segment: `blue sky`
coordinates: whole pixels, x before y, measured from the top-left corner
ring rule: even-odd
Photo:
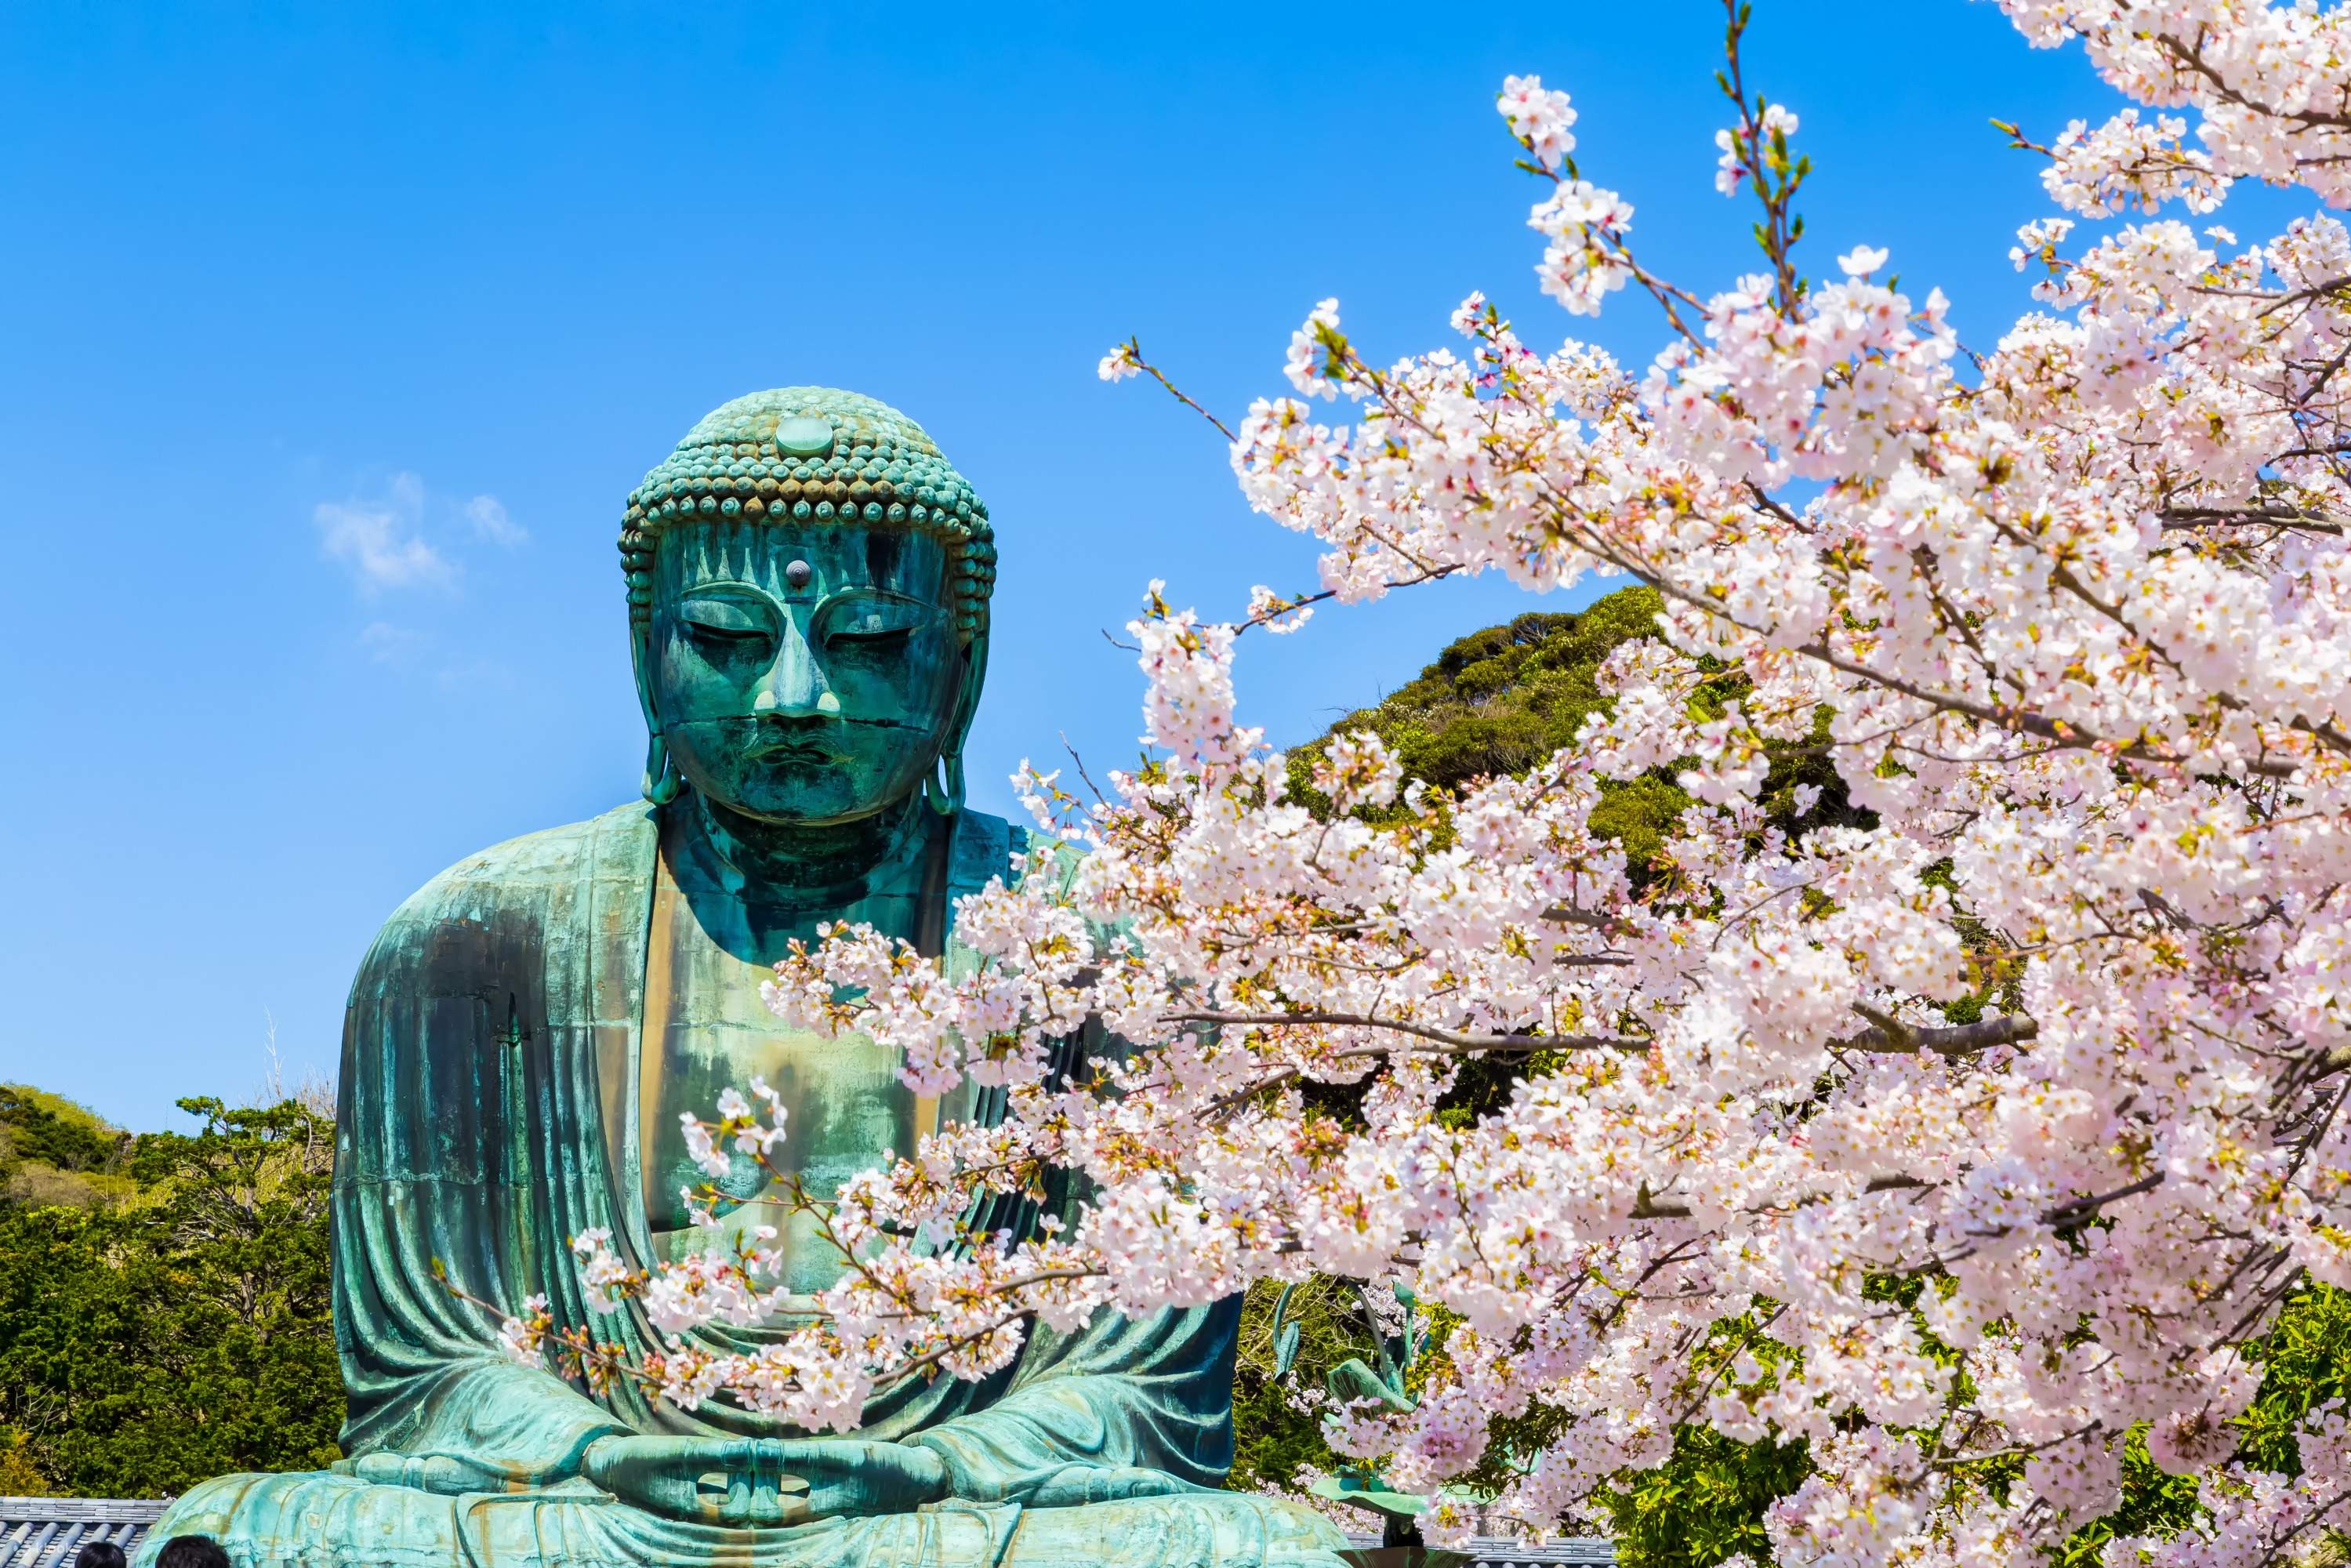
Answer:
[[[1651,264],[1705,290],[1751,267],[1748,214],[1711,191],[1720,10],[1709,0],[1639,5],[1216,6],[16,5],[0,8],[0,193],[16,239],[0,253],[0,464],[17,479],[0,622],[6,628],[5,856],[16,892],[0,910],[0,1073],[71,1094],[131,1127],[164,1125],[178,1095],[252,1092],[271,1019],[288,1071],[332,1068],[349,977],[383,915],[434,872],[473,849],[632,797],[643,755],[612,541],[624,493],[710,405],[756,387],[830,382],[884,397],[922,420],[990,503],[1003,549],[993,671],[970,758],[976,802],[1004,810],[1012,766],[1073,743],[1099,768],[1134,756],[1138,685],[1130,658],[1104,642],[1157,575],[1176,600],[1229,613],[1255,582],[1309,583],[1312,550],[1240,506],[1212,432],[1146,386],[1097,382],[1094,361],[1128,331],[1214,408],[1279,392],[1287,334],[1320,297],[1338,296],[1351,334],[1382,358],[1444,343],[1449,308],[1482,287],[1540,347],[1580,331],[1643,360],[1660,340],[1629,301],[1596,327],[1570,320],[1534,291],[1533,183],[1515,171],[1491,99],[1506,71],[1531,71],[1575,94],[1585,172],[1628,195]],[[1813,159],[1811,267],[1859,241],[1886,245],[1907,283],[1943,285],[1965,338],[1987,343],[2026,301],[2005,255],[2010,229],[2043,210],[2033,165],[1985,124],[2010,116],[2044,135],[2111,102],[2077,55],[2028,52],[1991,5],[1951,0],[1759,0],[1749,80],[1797,110]],[[1501,584],[1441,584],[1248,647],[1239,674],[1248,716],[1296,739],[1408,678],[1449,638],[1530,606]]]

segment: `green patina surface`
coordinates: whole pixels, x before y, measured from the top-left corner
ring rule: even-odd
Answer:
[[[569,1260],[567,1238],[601,1225],[641,1264],[710,1242],[675,1195],[690,1180],[677,1113],[707,1113],[720,1088],[764,1074],[790,1103],[789,1164],[819,1194],[946,1118],[999,1115],[1000,1097],[967,1091],[941,1104],[914,1100],[879,1046],[792,1036],[758,1009],[755,984],[789,942],[835,918],[862,919],[966,968],[978,961],[953,932],[952,899],[1012,872],[1020,833],[962,805],[961,749],[985,677],[995,547],[985,507],[917,424],[871,398],[804,386],[739,398],[707,415],[631,497],[621,540],[637,679],[650,738],[643,801],[472,855],[431,882],[386,924],[354,983],[344,1046],[334,1197],[336,1328],[350,1406],[342,1461],[327,1473],[221,1477],[182,1498],[150,1541],[193,1530],[219,1536],[242,1568],[262,1563],[614,1565],[721,1562],[753,1568],[874,1568],[900,1564],[1331,1564],[1344,1542],[1326,1521],[1282,1503],[1214,1490],[1231,1457],[1229,1395],[1237,1302],[1032,1335],[1017,1362],[985,1381],[898,1384],[876,1395],[854,1439],[818,1438],[726,1404],[686,1412],[622,1385],[601,1395],[500,1354],[494,1317],[455,1293],[510,1306],[543,1291],[555,1319],[642,1353],[659,1342],[641,1312],[591,1313]],[[794,1289],[820,1290],[839,1266],[804,1230],[787,1234]],[[1074,1199],[994,1199],[983,1224],[1023,1235]],[[1092,1027],[1057,1048],[1064,1069],[1116,1046]],[[716,1349],[756,1346],[763,1333],[712,1327],[694,1338]],[[748,1167],[729,1179],[754,1197],[762,1178]]]

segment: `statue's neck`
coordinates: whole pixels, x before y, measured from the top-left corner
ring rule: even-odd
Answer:
[[[728,889],[763,902],[812,908],[841,907],[904,879],[939,825],[917,794],[863,818],[829,824],[784,824],[746,816],[688,789],[679,797],[698,843]]]

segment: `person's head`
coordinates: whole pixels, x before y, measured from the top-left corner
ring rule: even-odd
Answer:
[[[79,1548],[75,1560],[75,1568],[127,1568],[127,1558],[122,1547],[111,1542],[95,1541],[85,1544]]]
[[[946,811],[961,801],[961,750],[984,677],[995,550],[985,508],[921,428],[894,409],[852,392],[800,386],[740,397],[708,414],[632,495],[620,545],[628,582],[637,685],[652,738],[645,793],[662,802],[684,784],[723,807],[777,823],[822,824],[855,821],[903,800],[943,771],[932,799]]]
[[[213,1538],[199,1534],[183,1534],[169,1539],[159,1551],[154,1560],[153,1568],[232,1568],[231,1562],[224,1548]]]

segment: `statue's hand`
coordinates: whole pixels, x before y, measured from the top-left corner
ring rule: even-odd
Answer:
[[[948,1496],[947,1469],[939,1456],[922,1447],[852,1438],[835,1439],[778,1439],[770,1445],[783,1471],[806,1486],[807,1518],[902,1513]]]
[[[1027,1506],[1040,1508],[1074,1506],[1137,1498],[1166,1496],[1206,1490],[1159,1470],[1130,1467],[1105,1467],[1072,1464],[1055,1471],[1026,1496]]]
[[[898,1445],[852,1440],[615,1437],[595,1440],[582,1455],[581,1475],[626,1501],[669,1517],[740,1527],[782,1525],[833,1516],[904,1511],[946,1495],[945,1469],[935,1454]]]
[[[581,1475],[626,1502],[672,1518],[736,1526],[773,1525],[807,1516],[806,1500],[788,1483],[777,1464],[760,1465],[761,1451],[774,1446],[759,1439],[629,1436],[608,1436],[591,1442],[581,1456]]]
[[[488,1464],[452,1455],[409,1455],[389,1452],[375,1452],[360,1455],[342,1468],[360,1480],[379,1485],[402,1486],[444,1495],[507,1490],[522,1482],[522,1479]]]

